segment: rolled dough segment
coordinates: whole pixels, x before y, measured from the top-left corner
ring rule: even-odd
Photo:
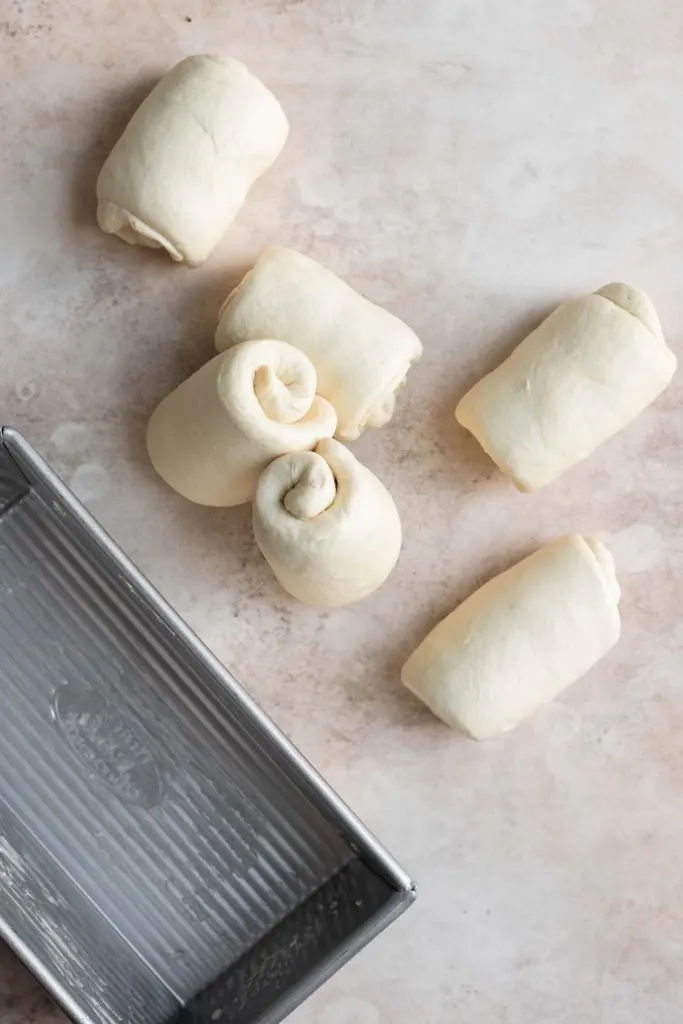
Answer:
[[[147,435],[147,448],[154,468],[173,489],[190,500],[208,506],[233,506],[252,500],[259,476],[268,463],[285,452],[312,448],[320,439],[333,436],[337,418],[330,403],[316,395],[316,372],[305,355],[283,341],[262,340],[246,343],[212,359],[161,402],[150,419]]]
[[[549,544],[481,587],[437,625],[405,663],[401,679],[441,720],[477,739],[490,738],[509,731],[580,678],[616,643],[621,629],[618,608],[620,593],[610,553],[597,538],[572,535]]]
[[[274,162],[286,142],[289,122],[274,95],[236,59],[217,56],[199,55],[186,58],[165,75],[138,108],[103,166],[97,184],[99,227],[131,244],[166,249],[173,259],[196,265],[207,259],[237,214],[251,186]]]
[[[313,606],[339,606],[358,601],[375,591],[387,578],[397,562],[401,545],[401,524],[393,499],[383,484],[338,441],[322,440],[313,452],[301,452],[284,455],[266,468],[259,481],[253,507],[254,532],[258,545],[284,589],[300,601]]]
[[[343,440],[355,440],[366,426],[384,426],[394,413],[396,390],[404,384],[410,365],[422,355],[422,344],[410,328],[395,316],[366,299],[326,268],[302,254],[283,247],[269,247],[221,307],[216,335],[216,348],[222,351],[237,343],[259,337],[276,337],[296,345],[311,359],[317,371],[319,392],[333,404],[338,416],[337,437]]]
[[[520,490],[535,491],[593,452],[602,443],[631,422],[665,389],[676,369],[677,359],[667,346],[654,307],[646,294],[628,285],[613,283],[592,294],[563,303],[517,347],[509,358],[479,382],[460,400],[455,413],[457,420],[475,436],[484,449]]]

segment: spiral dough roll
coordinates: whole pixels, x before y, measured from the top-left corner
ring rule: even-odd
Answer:
[[[225,301],[220,312],[215,346],[222,351],[237,343],[259,337],[279,338],[296,345],[312,360],[318,374],[319,392],[333,404],[338,416],[337,437],[343,440],[355,440],[366,427],[383,427],[393,416],[397,391],[404,383],[410,367],[422,354],[421,342],[412,330],[398,318],[361,295],[328,269],[306,256],[287,248],[272,246],[264,251],[253,268]]]
[[[383,484],[337,440],[322,440],[313,452],[301,452],[284,455],[265,469],[259,481],[253,507],[254,532],[258,545],[283,588],[300,601],[313,606],[340,606],[361,600],[376,590],[387,578],[397,562],[401,545],[401,524],[393,499]]]
[[[281,454],[312,448],[318,441],[335,433],[336,416],[331,404],[316,394],[316,372],[305,355],[287,343],[274,340],[250,341],[212,359],[161,402],[150,420],[147,436],[148,453],[156,471],[174,490],[192,501],[208,506],[234,506],[252,500],[259,477],[267,464]]]

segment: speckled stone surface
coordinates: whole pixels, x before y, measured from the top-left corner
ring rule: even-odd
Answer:
[[[681,377],[639,421],[554,485],[533,496],[518,495],[451,418],[456,399],[558,301],[616,278],[637,283],[652,294],[673,347],[681,354],[683,306],[683,8],[666,0],[421,0],[149,0],[143,3],[0,0],[0,293],[2,418],[23,430],[153,581],[420,882],[420,899],[413,909],[291,1017],[293,1024],[529,1024],[680,1024],[682,987],[683,585]],[[331,613],[300,608],[279,590],[250,537],[249,510],[203,511],[170,494],[152,475],[143,448],[144,425],[157,400],[210,355],[217,308],[232,284],[269,241],[291,245],[320,259],[406,320],[424,339],[425,359],[411,374],[394,422],[353,447],[394,492],[405,526],[404,556],[387,586],[362,605]],[[399,666],[424,632],[480,582],[548,538],[572,531],[599,531],[616,552],[623,586],[623,640],[603,663],[555,704],[506,739],[480,746],[442,728],[399,684]],[[195,272],[101,234],[94,224],[95,175],[121,127],[156,76],[186,54],[209,49],[238,55],[273,88],[291,118],[292,136],[279,161],[258,186],[210,263]],[[60,1016],[6,951],[0,952],[0,1023],[56,1024]]]

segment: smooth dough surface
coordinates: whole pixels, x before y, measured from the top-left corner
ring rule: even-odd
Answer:
[[[401,679],[441,720],[477,739],[491,738],[510,730],[581,677],[616,643],[620,632],[619,601],[620,593],[610,553],[597,538],[572,535],[549,544],[481,587],[437,625],[405,663]]]
[[[317,370],[319,392],[333,404],[338,416],[337,438],[353,441],[368,426],[382,426],[390,420],[394,411],[397,390],[405,381],[409,368],[422,355],[422,345],[413,331],[397,317],[366,299],[333,273],[315,261],[295,251],[281,247],[269,247],[262,254],[253,268],[226,300],[220,312],[215,345],[220,352],[235,344],[259,337],[279,338],[296,345],[311,359]]]
[[[148,423],[147,448],[154,468],[171,487],[186,498],[203,505],[228,507],[251,501],[260,475],[268,463],[283,453],[312,448],[320,439],[334,435],[337,418],[331,405],[316,394],[316,370],[303,353],[283,341],[263,340],[246,343],[212,359],[161,402]]]
[[[477,383],[461,400],[455,412],[457,420],[474,435],[487,453],[521,490],[531,491],[543,486],[592,453],[602,443],[635,419],[665,388],[676,370],[676,358],[667,346],[654,307],[646,294],[628,285],[614,283],[591,294],[563,303],[496,369]]]
[[[102,168],[97,184],[98,222],[105,232],[115,234],[127,242],[155,248],[163,247],[173,259],[196,265],[207,259],[240,209],[253,182],[274,163],[288,136],[288,123],[280,104],[270,91],[237,60],[220,56],[198,55],[183,60],[161,79],[133,116]]]
[[[284,589],[300,601],[313,606],[340,606],[361,600],[376,590],[387,578],[397,562],[401,545],[401,524],[393,499],[383,484],[337,440],[322,440],[313,452],[301,452],[284,455],[266,468],[259,481],[253,507],[254,532],[258,545]]]

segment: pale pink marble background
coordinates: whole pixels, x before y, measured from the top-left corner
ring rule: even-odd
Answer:
[[[23,429],[148,575],[421,883],[417,906],[290,1018],[294,1024],[680,1024],[683,992],[683,815],[683,584],[681,384],[676,381],[654,408],[585,464],[534,497],[517,495],[451,418],[456,399],[560,299],[616,279],[632,280],[653,294],[674,349],[683,350],[683,8],[666,0],[230,0],[118,2],[0,0],[0,291],[2,419]],[[251,540],[248,510],[206,511],[184,503],[154,479],[142,450],[145,421],[157,400],[209,356],[217,308],[237,276],[269,241],[292,245],[320,259],[409,322],[425,342],[425,359],[411,375],[394,423],[365,437],[354,449],[391,487],[405,523],[405,549],[397,571],[380,593],[361,605],[330,614],[298,607],[279,590]],[[546,539],[570,530],[602,530],[622,567],[624,637],[619,646],[586,680],[507,739],[478,746],[440,727],[399,685],[398,667],[425,630],[484,579]],[[238,55],[276,91],[292,121],[291,141],[274,169],[261,181],[213,260],[194,272],[100,234],[94,224],[94,182],[105,155],[149,82],[182,56],[209,49]],[[53,1024],[59,1016],[6,952],[0,950],[0,1022]]]

